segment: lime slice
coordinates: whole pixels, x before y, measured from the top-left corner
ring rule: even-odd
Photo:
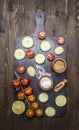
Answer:
[[[55,50],[55,54],[59,55],[63,53],[64,51],[65,50],[61,47],[57,47]]]
[[[31,48],[32,48],[34,44],[34,42],[32,38],[33,37],[27,36],[23,38],[22,43],[23,47],[28,48],[26,49]]]
[[[38,98],[40,102],[44,103],[48,101],[48,97],[49,98],[47,93],[40,93]]]
[[[18,48],[18,49],[15,50],[14,54],[14,58],[18,60],[21,60],[25,58],[25,53],[23,49]]]
[[[46,52],[50,50],[51,49],[51,45],[49,41],[45,40],[41,42],[40,47],[42,51]]]
[[[27,70],[27,71],[29,75],[29,76],[34,77],[36,72],[35,71],[34,67],[30,66],[29,66]]]
[[[46,59],[44,55],[42,54],[37,54],[35,57],[35,62],[38,64],[43,64],[44,63]]]
[[[45,111],[46,116],[51,117],[53,117],[56,113],[56,112],[55,108],[51,107],[47,107]]]
[[[67,102],[67,98],[63,95],[60,95],[56,97],[55,102],[57,106],[61,107],[65,106]]]
[[[16,114],[20,115],[21,114],[25,111],[25,104],[21,101],[15,101],[12,105],[12,111]]]

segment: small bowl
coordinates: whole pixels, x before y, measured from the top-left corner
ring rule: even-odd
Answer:
[[[39,87],[43,90],[51,90],[49,89],[53,88],[53,82],[52,77],[45,75],[46,76],[42,76],[39,81]],[[49,80],[49,81],[48,82],[48,80]]]
[[[67,66],[67,65],[66,61],[62,58],[59,58],[55,59],[52,63],[52,70],[53,70],[57,73],[62,73],[66,70]]]

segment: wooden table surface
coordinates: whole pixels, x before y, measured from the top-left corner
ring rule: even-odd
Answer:
[[[0,1],[0,130],[29,130],[33,129],[34,130],[54,130],[79,130],[79,54],[78,50],[79,46],[79,31],[78,24],[76,18],[76,13],[79,7],[79,5],[78,0],[2,0],[4,1]],[[34,17],[36,12],[39,8],[45,11],[46,16],[46,20],[45,27],[48,33],[53,36],[65,36],[66,41],[67,45],[67,59],[68,67],[67,72],[68,82],[67,95],[68,99],[67,112],[66,116],[63,118],[38,118],[30,119],[32,120],[23,117],[14,115],[12,111],[11,110],[11,106],[14,100],[12,84],[13,74],[13,66],[14,62],[13,58],[14,42],[14,38],[19,35],[30,35],[35,29],[35,22]]]

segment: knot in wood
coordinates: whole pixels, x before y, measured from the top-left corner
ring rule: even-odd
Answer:
[[[15,6],[15,2],[12,0],[13,1],[8,1],[7,3],[7,7],[8,11],[12,12],[13,10],[14,12]]]

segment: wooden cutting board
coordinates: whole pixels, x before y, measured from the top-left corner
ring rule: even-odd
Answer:
[[[49,35],[46,31],[44,25],[45,19],[45,15],[43,11],[39,10],[38,10],[35,16],[36,27],[34,33],[33,32],[30,36],[33,38],[34,42],[34,46],[32,48],[33,51],[34,49],[35,55],[39,53],[41,53],[45,55],[47,58],[47,54],[52,53],[50,52],[54,53],[55,57],[55,59],[58,58],[62,58],[66,60],[66,43],[62,45],[63,49],[64,49],[64,53],[60,55],[56,55],[55,52],[55,48],[59,46],[61,46],[57,44],[57,38],[59,37],[54,37]],[[57,96],[63,94],[61,95],[67,96],[67,86],[65,85],[62,90],[57,93],[56,94],[53,90],[53,87],[51,90],[47,91],[45,91],[41,89],[40,88],[38,84],[38,80],[36,76],[32,77],[29,76],[27,72],[21,75],[20,76],[24,77],[28,77],[31,81],[30,85],[33,89],[35,91],[33,91],[37,98],[37,100],[39,103],[41,108],[45,111],[45,109],[49,106],[51,106],[55,108],[56,109],[56,113],[55,117],[62,117],[66,114],[67,106],[66,104],[64,107],[58,107],[55,103],[55,99]],[[65,78],[67,78],[66,73],[66,71],[60,74],[56,73],[53,70],[52,72],[51,66],[52,62],[51,62],[46,59],[45,63],[41,65],[45,70],[48,73],[50,73],[54,82],[54,86],[55,86]],[[41,40],[39,39],[38,38],[38,33],[41,29],[44,30],[45,30],[46,34],[46,40],[47,40],[51,43],[52,47],[50,51],[46,52],[42,52],[40,49],[40,44]],[[17,67],[20,65],[22,65],[26,66],[26,70],[27,70],[27,68],[32,65],[36,70],[36,64],[34,58],[30,59],[26,57],[22,60],[18,61],[19,60],[14,59],[14,71],[18,72],[17,71]],[[26,36],[19,36],[17,37],[16,38],[14,44],[14,51],[18,48],[20,48],[24,50],[25,52],[29,49],[24,48],[22,45],[22,39]],[[40,103],[38,99],[38,95],[42,92],[46,92],[48,95],[49,96],[49,100],[45,103]],[[15,100],[19,100],[17,98],[17,91],[16,93],[14,89],[14,94]],[[16,78],[14,74],[14,79]],[[27,27],[28,29],[28,25],[26,25]],[[46,117],[45,113],[44,116],[45,117]]]

